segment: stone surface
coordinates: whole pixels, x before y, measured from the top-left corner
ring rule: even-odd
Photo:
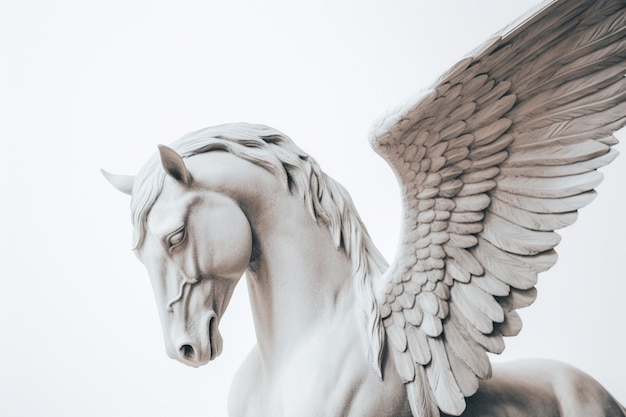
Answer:
[[[537,363],[496,370],[493,381],[487,352],[500,353],[504,347],[502,336],[515,336],[522,327],[516,309],[528,306],[535,298],[536,277],[556,262],[554,250],[560,239],[554,231],[575,222],[577,210],[590,202],[602,177],[596,170],[615,158],[613,132],[623,126],[626,115],[626,51],[623,30],[626,12],[619,2],[554,2],[512,25],[455,66],[418,99],[382,120],[372,132],[371,144],[392,166],[402,187],[404,211],[400,243],[395,260],[388,266],[369,238],[346,192],[283,134],[265,126],[241,124],[224,125],[191,133],[155,155],[136,177],[106,175],[116,188],[131,193],[136,253],[147,268],[153,284],[169,355],[195,367],[214,359],[222,351],[218,325],[237,280],[246,272],[258,343],[236,377],[229,402],[232,415],[440,415],[496,415],[505,408],[514,416],[547,415],[564,409],[564,415],[618,415],[624,410],[590,378],[561,364]],[[513,406],[529,397],[542,398],[520,409]],[[574,394],[581,385],[590,395],[584,399]]]

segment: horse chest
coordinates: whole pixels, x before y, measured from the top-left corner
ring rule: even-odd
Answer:
[[[357,348],[361,346],[354,340],[349,342],[322,340],[304,344],[283,360],[279,369],[270,372],[262,366],[257,349],[253,351],[233,382],[231,397],[231,415],[245,417],[276,416],[329,417],[340,416],[376,417],[385,415],[396,416],[410,416],[402,384],[393,384],[397,389],[390,389],[389,380],[385,385],[366,361],[363,353]],[[395,374],[390,373],[389,378],[395,378]],[[256,381],[252,385],[249,381]]]

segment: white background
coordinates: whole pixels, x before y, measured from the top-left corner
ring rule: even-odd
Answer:
[[[287,133],[350,191],[369,229],[387,257],[392,258],[398,229],[398,192],[388,167],[370,149],[365,138],[371,122],[429,84],[452,63],[531,6],[533,1],[391,1],[243,2],[176,1],[118,0],[0,1],[0,179],[2,236],[0,240],[0,416],[224,416],[228,386],[237,366],[255,341],[244,285],[240,286],[220,327],[225,339],[224,355],[205,367],[192,370],[165,357],[156,311],[146,273],[130,251],[131,237],[127,196],[115,191],[99,174],[101,166],[117,173],[135,173],[159,143],[167,143],[192,130],[224,122],[243,121],[266,123]],[[582,211],[578,223],[564,232],[558,265],[540,278],[538,302],[521,313],[526,326],[519,337],[509,340],[504,359],[533,356],[557,358],[587,370],[626,403],[623,354],[626,350],[626,281],[622,263],[626,254],[623,181],[626,177],[626,162],[621,158],[604,170],[606,178],[596,202]]]

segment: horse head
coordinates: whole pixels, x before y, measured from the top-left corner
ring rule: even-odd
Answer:
[[[168,356],[190,366],[201,366],[218,356],[222,349],[222,340],[218,328],[219,322],[229,302],[235,286],[248,267],[252,249],[252,234],[250,225],[245,214],[236,202],[226,194],[210,190],[194,178],[181,157],[174,150],[160,145],[159,154],[162,168],[166,174],[161,191],[148,213],[143,226],[142,238],[135,248],[136,255],[147,268],[157,304]],[[132,193],[134,177],[105,174],[108,180],[118,189],[127,193]]]

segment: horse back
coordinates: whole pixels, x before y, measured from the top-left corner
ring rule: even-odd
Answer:
[[[537,417],[626,417],[626,410],[608,391],[589,375],[569,365],[555,361],[534,359],[494,365],[493,376],[490,380],[482,381],[478,392],[467,400],[467,407],[462,417]]]

